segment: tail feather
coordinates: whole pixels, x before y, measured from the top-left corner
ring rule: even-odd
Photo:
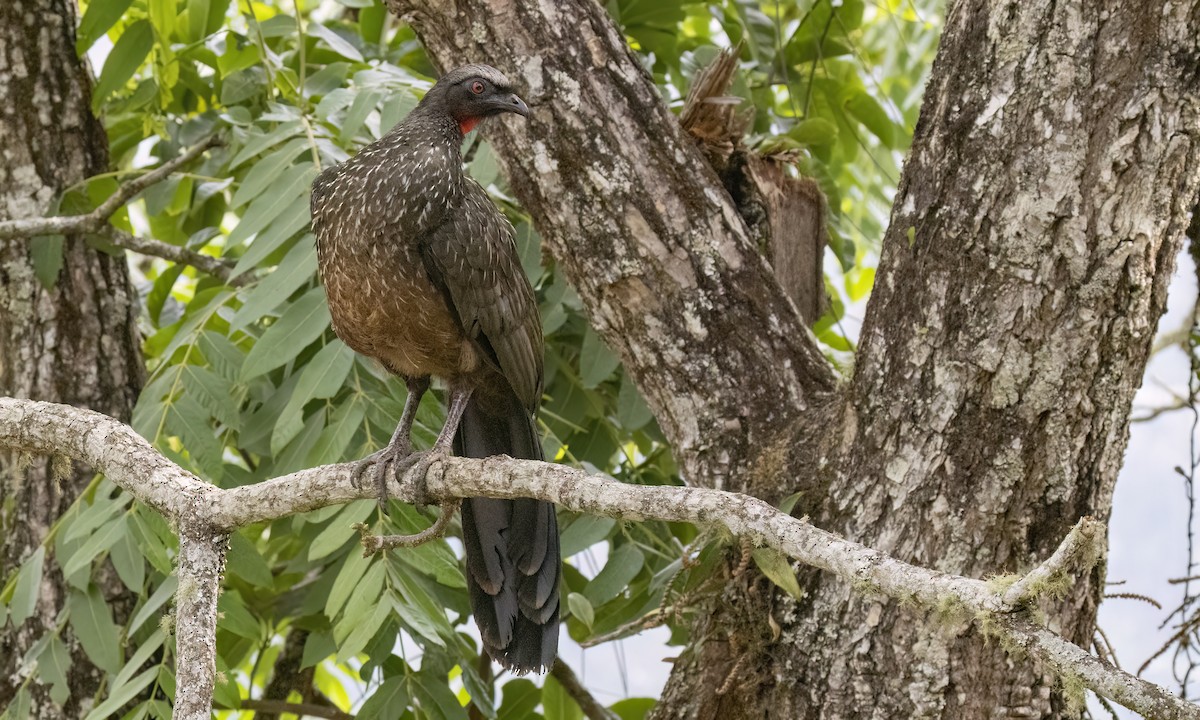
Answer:
[[[561,562],[555,509],[551,503],[528,499],[508,500],[472,498],[463,502],[462,519],[468,583],[473,611],[487,654],[514,673],[544,671],[551,666],[557,653]],[[455,454],[465,457],[488,457],[501,454],[527,459],[543,459],[533,418],[512,395],[501,403],[473,398],[467,406],[455,438]]]

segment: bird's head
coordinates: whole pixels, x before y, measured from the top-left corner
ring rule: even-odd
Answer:
[[[507,112],[515,113],[525,117],[529,116],[529,107],[514,91],[511,82],[499,70],[487,65],[475,64],[461,67],[451,71],[440,78],[428,94],[437,98],[448,114],[457,121],[462,132],[466,134],[485,118]]]

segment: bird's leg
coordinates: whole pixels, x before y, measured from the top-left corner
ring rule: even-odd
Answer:
[[[387,498],[387,469],[412,454],[411,431],[420,401],[431,385],[428,377],[417,378],[406,378],[408,393],[400,420],[394,433],[387,446],[379,451],[359,461],[352,472],[351,483],[356,488],[360,488],[362,476],[369,468],[374,467],[374,475],[380,503],[385,505]]]
[[[413,497],[416,505],[426,505],[426,487],[425,476],[428,469],[433,462],[450,454],[454,438],[473,390],[471,386],[461,387],[451,386],[446,420],[436,442],[430,450],[409,455],[398,462],[396,466],[397,478],[411,474],[413,479]]]

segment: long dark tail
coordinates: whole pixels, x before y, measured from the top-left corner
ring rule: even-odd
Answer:
[[[557,652],[559,629],[559,586],[561,563],[555,507],[551,503],[528,499],[508,500],[469,498],[462,504],[462,521],[468,584],[473,612],[488,655],[514,673],[541,672],[551,667]],[[502,454],[525,459],[544,459],[534,420],[511,392],[503,399],[473,397],[466,408],[454,442],[456,456],[481,458]]]

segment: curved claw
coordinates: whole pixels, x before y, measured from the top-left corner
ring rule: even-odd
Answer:
[[[385,505],[388,498],[387,485],[389,468],[395,468],[395,476],[398,480],[402,475],[399,469],[401,465],[414,455],[410,448],[389,446],[358,461],[352,471],[350,481],[356,489],[362,489],[362,478],[370,468],[374,468],[373,475],[379,501],[381,505]]]
[[[427,494],[425,478],[428,470],[434,461],[439,460],[449,455],[449,449],[436,445],[432,449],[414,453],[397,460],[394,466],[395,475],[398,481],[412,474],[412,481],[414,505],[421,507],[429,504]]]

